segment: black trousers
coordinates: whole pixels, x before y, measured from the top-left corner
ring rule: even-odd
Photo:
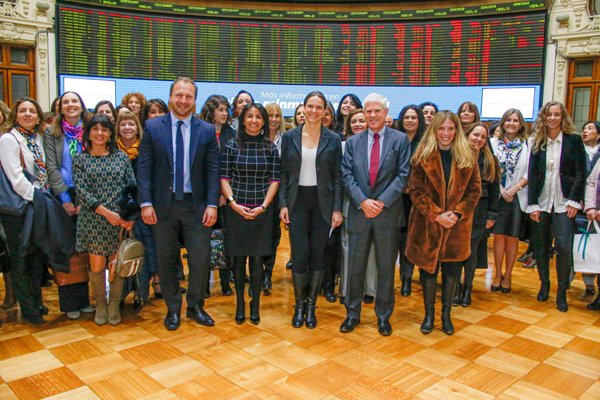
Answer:
[[[20,235],[23,230],[25,221],[25,217],[19,217],[3,215],[2,220],[7,238],[7,245],[10,257],[10,270],[13,282],[13,289],[21,310],[22,315],[27,318],[41,316],[40,312],[38,307],[42,305],[42,301],[41,282],[43,274],[43,257],[39,251],[34,248],[26,255],[20,250]]]
[[[179,269],[178,263],[179,255],[178,236],[182,235],[188,254],[189,282],[186,296],[188,307],[199,306],[204,307],[204,294],[207,283],[210,260],[210,241],[211,229],[204,226],[194,207],[191,195],[186,194],[183,201],[172,201],[168,214],[158,221],[153,230],[156,242],[161,290],[169,312],[179,312],[182,304],[178,275]]]
[[[341,226],[333,230],[331,237],[328,238],[325,250],[325,264],[324,271],[325,271],[321,287],[325,293],[330,293],[329,292],[333,293],[335,289],[335,285],[336,275],[340,273],[341,263]]]
[[[292,251],[294,255],[293,262],[293,272],[302,274],[311,271],[322,271],[324,268],[324,259],[325,249],[329,234],[330,228],[330,221],[325,221],[322,215],[318,200],[317,188],[300,186],[298,190],[298,195],[290,221],[289,231]]]
[[[421,270],[421,277],[424,279],[437,279],[440,269],[443,277],[445,275],[449,276],[453,276],[460,277],[461,269],[464,263],[465,262],[440,262],[434,273],[430,273],[424,270]]]
[[[533,246],[534,256],[537,262],[538,273],[541,281],[545,283],[549,283],[549,253],[553,238],[555,243],[556,255],[556,267],[558,284],[566,286],[569,284],[569,280],[572,262],[572,252],[574,233],[574,220],[568,217],[566,213],[554,213],[540,212],[539,222],[532,221],[531,226],[531,242]]]

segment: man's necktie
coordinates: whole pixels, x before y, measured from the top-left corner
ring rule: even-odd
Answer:
[[[373,143],[370,156],[369,176],[370,180],[370,185],[372,191],[374,188],[379,166],[380,158],[380,144],[379,137],[380,137],[379,133],[374,133],[373,138]]]
[[[175,199],[179,201],[183,200],[184,196],[184,143],[182,129],[183,121],[178,121],[177,124],[176,141],[176,145],[175,180]]]

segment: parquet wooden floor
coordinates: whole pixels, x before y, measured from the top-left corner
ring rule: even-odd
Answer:
[[[283,267],[290,253],[284,236],[275,271],[273,296],[261,298],[261,324],[256,327],[248,323],[239,326],[233,321],[235,297],[222,297],[218,283],[214,284],[206,308],[216,321],[215,328],[201,327],[184,318],[179,330],[170,333],[163,328],[165,305],[155,299],[139,314],[134,313],[130,296],[120,325],[97,327],[89,314],[78,321],[69,321],[59,312],[56,287],[44,289],[44,299],[51,312],[44,327],[35,327],[19,323],[15,310],[0,313],[0,399],[274,399],[554,399],[600,399],[600,313],[586,310],[585,306],[591,299],[581,297],[584,287],[579,275],[568,293],[570,308],[566,315],[555,310],[555,274],[550,301],[537,303],[538,280],[536,271],[515,266],[512,293],[505,294],[489,292],[492,269],[477,271],[473,303],[470,308],[454,307],[453,318],[457,331],[451,338],[441,332],[439,294],[436,310],[436,330],[426,337],[418,330],[423,314],[421,290],[415,278],[412,297],[404,298],[398,294],[392,324],[394,331],[390,338],[378,335],[372,304],[363,307],[362,324],[351,334],[342,334],[337,330],[344,317],[344,307],[338,303],[331,304],[320,298],[318,304],[318,327],[313,330],[292,328],[290,324],[293,297],[290,273]]]

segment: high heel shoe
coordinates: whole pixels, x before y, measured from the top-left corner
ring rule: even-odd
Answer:
[[[504,278],[503,276],[502,278],[499,285],[498,286],[494,286],[493,283],[490,287],[490,290],[493,292],[497,292],[501,290],[501,285]]]
[[[511,291],[511,286],[513,285],[510,285],[507,287],[502,286],[502,284],[504,281],[504,276],[501,282],[500,289],[501,293],[507,294],[508,293]]]

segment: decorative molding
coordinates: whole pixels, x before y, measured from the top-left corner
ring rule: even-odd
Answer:
[[[48,36],[47,32],[39,32],[37,36],[37,58],[36,63],[38,66],[39,78],[42,82],[46,83],[47,78],[48,66],[48,53],[47,46],[48,48],[47,37]]]
[[[600,36],[595,36],[593,37],[592,37],[588,40],[582,43],[582,46],[586,54],[593,55],[600,55]]]
[[[590,23],[586,26],[586,30],[600,30],[600,15],[597,15],[592,17]]]
[[[13,17],[17,17],[18,15],[16,8],[16,3],[14,3],[6,1],[0,1],[0,15],[5,16]]]
[[[561,0],[561,5],[566,8],[568,8],[571,4],[571,0]]]
[[[15,41],[20,38],[24,31],[25,30],[21,29],[14,24],[9,22],[2,22],[0,25],[0,39],[8,40],[11,41]]]
[[[565,77],[564,73],[567,62],[564,55],[567,48],[563,45],[559,45],[557,49],[556,58],[556,65],[557,71],[555,83],[555,88],[556,94],[555,98],[562,98],[563,94],[563,90],[565,81]]]

